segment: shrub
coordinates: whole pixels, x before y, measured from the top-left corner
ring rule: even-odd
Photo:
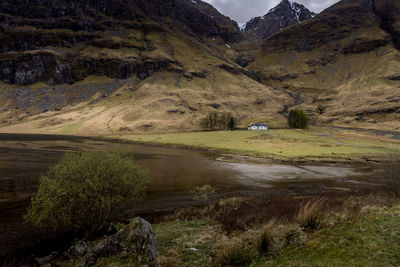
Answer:
[[[288,121],[289,126],[292,128],[300,129],[304,129],[308,128],[309,119],[305,113],[304,111],[295,109],[289,112]]]
[[[139,167],[133,164],[129,158],[117,152],[85,152],[81,153],[67,153],[61,161],[40,178],[40,186],[38,192],[33,198],[24,219],[28,222],[38,227],[56,230],[83,230],[88,234],[105,228],[128,208],[130,208],[143,199],[145,192],[147,177],[146,173]]]
[[[385,181],[384,188],[385,192],[389,194],[391,196],[399,197],[400,195],[400,161],[392,159],[388,164],[385,169],[385,173],[384,175]]]
[[[249,249],[243,248],[235,243],[232,244],[225,244],[217,251],[216,255],[217,259],[217,263],[218,263],[223,266],[245,266],[249,265],[252,261],[254,257],[255,256],[250,253]]]
[[[325,204],[325,200],[321,198],[315,197],[302,204],[298,213],[297,218],[297,222],[303,227],[308,230],[313,230],[318,229],[321,225],[321,221],[324,209]]]

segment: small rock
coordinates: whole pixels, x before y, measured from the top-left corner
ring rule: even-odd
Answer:
[[[65,254],[66,257],[77,256],[82,256],[87,253],[88,248],[87,244],[83,241],[80,241],[75,245],[70,248]]]
[[[45,257],[41,258],[35,258],[35,262],[41,266],[51,266],[50,262],[56,258],[58,254],[57,252],[52,252],[51,254]]]

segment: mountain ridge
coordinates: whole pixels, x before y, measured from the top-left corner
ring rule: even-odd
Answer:
[[[385,0],[343,0],[314,17],[291,26],[263,41],[240,31],[236,23],[207,4],[198,1],[184,0],[169,1],[163,0],[144,1],[144,7],[134,9],[144,0],[130,0],[131,8],[127,8],[118,1],[73,1],[57,0],[58,6],[44,9],[49,0],[33,0],[28,3],[36,3],[30,10],[25,1],[5,0],[0,5],[0,55],[0,126],[2,132],[24,132],[96,135],[101,134],[124,134],[139,132],[162,132],[199,130],[201,118],[209,112],[231,112],[237,119],[241,127],[252,121],[261,121],[282,126],[291,107],[306,110],[313,124],[349,126],[354,127],[399,130],[400,56],[397,46],[399,35],[398,3]]]
[[[399,129],[400,104],[396,97],[399,93],[400,85],[396,79],[399,74],[400,54],[394,42],[393,33],[387,31],[382,25],[382,15],[386,16],[388,11],[380,12],[379,6],[395,5],[390,10],[400,5],[390,1],[380,0],[373,1],[365,0],[342,0],[324,11],[312,19],[292,26],[265,41],[257,58],[249,67],[260,72],[260,76],[264,76],[264,84],[289,88],[300,100],[297,107],[304,109],[319,124],[353,125],[358,127]],[[391,23],[397,25],[398,20]]]
[[[261,17],[256,17],[247,22],[243,30],[245,32],[253,35],[263,40],[265,40],[278,33],[288,27],[306,20],[313,18],[316,14],[307,9],[304,5],[293,2],[287,0],[283,0],[275,7],[269,10],[267,14]]]

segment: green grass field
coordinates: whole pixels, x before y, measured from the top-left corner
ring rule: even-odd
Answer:
[[[335,225],[326,227],[312,234],[304,245],[296,245],[290,246],[281,251],[276,257],[268,258],[261,256],[256,256],[250,266],[389,266],[400,266],[400,205],[390,208],[385,208],[367,215],[346,220]],[[161,256],[167,256],[172,250],[180,265],[185,266],[219,266],[212,258],[218,248],[218,243],[223,242],[223,235],[214,230],[212,221],[205,219],[201,220],[168,222],[153,225],[157,236]]]
[[[253,266],[389,266],[400,266],[400,205],[392,208],[387,209],[351,220],[346,221],[335,226],[326,228],[314,234],[310,240],[304,246],[290,247],[282,251],[278,257],[268,262],[259,262]]]
[[[319,127],[308,130],[280,129],[263,132],[245,131],[203,132],[161,134],[139,135],[132,135],[114,136],[112,137],[137,142],[170,145],[218,150],[238,154],[266,157],[288,161],[305,161],[312,160],[321,161],[325,160],[330,161],[363,161],[380,158],[386,155],[400,153],[400,141],[389,138],[366,133],[362,133],[350,130],[346,130],[331,128],[323,128]]]

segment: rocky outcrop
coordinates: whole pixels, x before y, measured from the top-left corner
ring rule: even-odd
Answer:
[[[284,0],[274,8],[270,10],[267,14],[262,17],[256,17],[247,22],[244,28],[244,32],[252,34],[261,39],[265,40],[278,33],[289,26],[293,25],[312,18],[316,15],[315,14],[302,5],[297,3],[291,3],[287,0]]]
[[[79,256],[77,257],[85,255],[87,253],[88,247],[87,243],[83,241],[81,241],[79,242],[73,246],[63,255],[68,258]]]
[[[342,50],[344,54],[359,54],[369,52],[374,50],[380,47],[382,47],[390,43],[390,39],[381,38],[379,39],[357,38],[359,39],[354,40],[352,43],[345,47],[344,46]]]
[[[72,74],[75,80],[81,80],[88,76],[93,75],[107,76],[107,77],[119,79],[126,79],[131,77],[135,75],[138,79],[144,79],[148,77],[153,73],[163,71],[168,69],[171,63],[180,64],[177,62],[171,62],[168,60],[164,60],[154,61],[150,60],[142,61],[134,60],[130,61],[117,59],[96,59],[90,58],[80,57],[73,60],[72,64],[73,74]]]
[[[121,257],[129,257],[130,261],[137,263],[139,267],[154,263],[158,255],[158,247],[156,238],[150,223],[139,217],[130,220],[129,224],[124,226],[118,231],[114,229],[108,234],[112,234],[98,241],[79,241],[63,253],[57,252],[53,252],[45,257],[39,258],[35,258],[35,262],[41,266],[53,266],[52,263],[57,261],[57,264],[65,262],[67,266],[80,266],[85,267],[94,265],[103,258],[116,256]]]
[[[393,75],[392,75],[388,77],[389,80],[396,81],[400,81],[400,73],[398,73]]]
[[[47,76],[51,75],[52,70],[56,70],[56,61],[53,55],[46,53],[37,53],[33,54],[23,54],[19,56],[15,57],[5,57],[4,59],[0,59],[0,80],[1,80],[7,83],[14,84],[25,85],[32,84],[40,80],[44,80]]]
[[[115,256],[128,256],[141,262],[153,262],[158,256],[158,248],[156,239],[150,223],[140,218],[135,218],[127,225],[120,230],[114,235],[108,238],[101,240],[92,247],[88,249],[83,261],[81,262],[81,266],[91,266],[97,263],[100,258]]]
[[[111,78],[122,79],[126,79],[135,76],[140,79],[144,79],[150,76],[152,73],[167,70],[172,63],[180,65],[179,63],[161,59],[157,61],[147,60],[143,61],[133,60],[130,61],[118,59],[98,59],[85,57],[67,58],[57,58],[55,54],[44,52],[28,53],[6,56],[0,59],[0,80],[8,84],[27,85],[33,84],[37,82],[44,82],[50,85],[63,84],[71,84],[92,75],[106,76]]]

